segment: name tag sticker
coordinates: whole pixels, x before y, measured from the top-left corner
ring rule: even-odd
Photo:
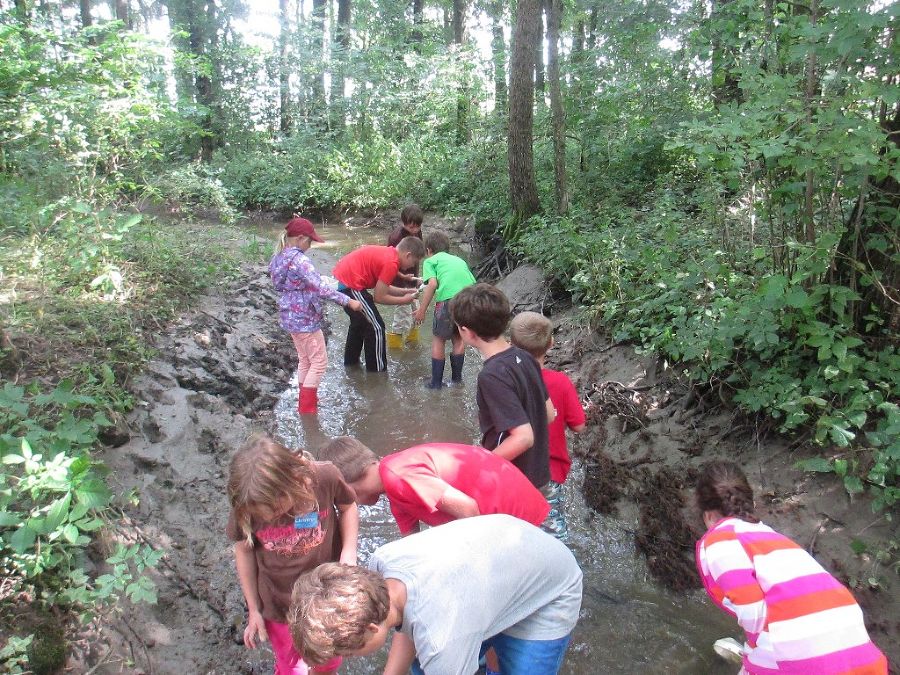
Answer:
[[[299,516],[295,516],[294,523],[295,529],[312,529],[317,527],[319,523],[319,515],[317,511],[314,511],[307,514]]]

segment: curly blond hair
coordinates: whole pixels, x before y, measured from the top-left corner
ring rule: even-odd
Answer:
[[[251,523],[254,515],[260,508],[273,509],[289,499],[293,510],[305,512],[315,507],[315,469],[311,461],[301,454],[296,454],[264,434],[257,433],[252,435],[232,459],[230,464],[227,491],[237,525],[249,544],[253,544]]]
[[[386,582],[381,575],[362,567],[345,565],[338,563],[325,563],[299,577],[293,587],[291,605],[286,617],[295,648],[311,665],[322,665],[334,657],[363,648],[369,635],[368,625],[382,623],[387,619],[390,603]]]

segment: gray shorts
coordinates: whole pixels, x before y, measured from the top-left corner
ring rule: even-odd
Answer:
[[[449,306],[450,301],[444,301],[435,303],[432,334],[436,337],[446,340],[451,339],[459,334],[458,329],[451,317]]]

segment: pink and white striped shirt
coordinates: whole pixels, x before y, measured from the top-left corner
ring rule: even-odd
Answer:
[[[862,611],[849,591],[817,563],[813,557],[794,542],[761,523],[751,523],[734,517],[723,519],[710,528],[697,544],[697,564],[707,592],[722,609],[734,615],[746,633],[744,668],[750,674],[793,673],[884,675],[888,672],[886,658],[871,641],[864,625]]]

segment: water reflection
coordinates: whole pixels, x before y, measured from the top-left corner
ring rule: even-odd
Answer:
[[[571,547],[583,570],[585,590],[582,611],[562,672],[577,675],[596,675],[604,673],[733,673],[735,668],[718,659],[711,648],[715,639],[736,633],[734,624],[710,605],[701,592],[688,596],[666,592],[653,583],[623,523],[594,515],[585,505],[578,488],[584,479],[583,469],[576,460],[565,488]],[[296,381],[283,395],[276,409],[280,435],[290,446],[316,449],[327,439],[339,435],[353,435],[381,456],[426,441],[478,442],[474,383],[482,362],[478,353],[468,349],[462,386],[435,391],[423,386],[430,371],[430,315],[426,320],[418,346],[388,352],[388,373],[369,373],[362,369],[344,369],[341,358],[348,319],[338,307],[328,308],[333,331],[328,341],[329,367],[320,386],[318,417],[296,415]],[[324,226],[319,230],[329,245],[315,248],[310,254],[320,273],[327,274],[338,256],[361,243],[383,243],[385,232]],[[379,545],[400,537],[383,496],[375,506],[361,508],[360,559],[363,563]],[[370,657],[348,659],[341,673],[360,675],[381,672],[385,653]],[[389,325],[392,307],[381,307],[382,314]]]

